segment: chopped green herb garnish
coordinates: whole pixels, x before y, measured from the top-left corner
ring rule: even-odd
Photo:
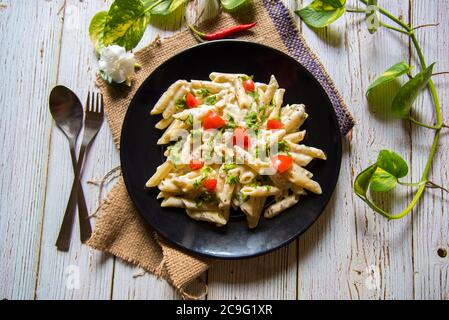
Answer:
[[[285,141],[280,141],[282,142],[278,142],[278,152],[288,152],[290,149],[288,145]]]
[[[211,94],[210,91],[205,88],[202,88],[195,91],[195,93],[196,95],[204,98],[210,95]]]
[[[229,173],[227,172],[237,167],[237,165],[233,163],[227,163],[229,164],[224,164],[223,169],[224,172],[227,173]]]
[[[237,184],[239,181],[238,177],[233,175],[229,175],[228,177],[227,175],[226,182],[228,184]]]
[[[185,121],[186,124],[190,126],[193,126],[193,115],[191,114],[189,114]]]
[[[183,98],[179,99],[176,100],[175,105],[177,109],[183,110],[187,108],[186,99],[186,95],[184,95]]]
[[[198,189],[200,186],[211,172],[212,172],[212,168],[211,168],[207,166],[205,167],[203,167],[200,172],[201,172],[201,177],[196,181],[195,181],[193,185],[194,189]]]
[[[255,111],[251,111],[247,113],[245,117],[245,121],[248,129],[253,129],[255,130],[259,128],[258,116],[256,112]]]
[[[216,194],[211,192],[205,192],[201,194],[195,199],[195,201],[197,206],[199,206],[204,203],[217,203],[218,201]]]
[[[259,93],[255,90],[256,91],[248,92],[248,95],[252,97],[255,101],[258,101],[259,99]]]
[[[228,114],[227,128],[231,129],[235,129],[237,126],[235,120],[232,116]]]
[[[205,101],[206,104],[209,105],[215,105],[215,104],[217,101],[217,96],[215,95],[211,95],[213,96],[208,96]]]
[[[239,192],[234,195],[234,199],[235,199],[240,202],[242,203],[247,201],[249,198],[249,196],[244,194],[240,192]]]

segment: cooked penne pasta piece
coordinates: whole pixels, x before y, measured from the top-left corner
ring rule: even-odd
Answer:
[[[314,158],[323,159],[321,160],[326,160],[326,156],[324,152],[322,150],[312,147],[307,147],[309,146],[294,144],[296,143],[287,142],[289,146],[290,150],[290,151],[310,156]]]
[[[188,86],[181,86],[170,101],[169,102],[166,107],[162,113],[162,115],[164,119],[168,119],[172,117],[172,115],[178,112],[180,112],[179,111],[176,106],[177,102],[183,98],[187,93],[189,89]]]
[[[167,160],[165,163],[157,167],[156,171],[151,178],[147,181],[146,186],[148,188],[157,186],[170,172],[173,168],[173,164],[171,160]]]
[[[308,165],[313,159],[313,157],[303,154],[296,153],[294,152],[289,152],[290,156],[292,157],[294,162],[298,165],[304,167]]]
[[[281,213],[283,211],[291,207],[296,204],[299,200],[299,195],[295,194],[287,197],[282,200],[271,205],[264,211],[264,218],[271,219],[275,217]]]
[[[155,128],[162,130],[166,129],[174,120],[174,118],[164,119],[163,117],[155,126]]]
[[[263,106],[264,105],[268,106],[272,102],[275,92],[279,87],[279,85],[275,77],[273,75],[270,77],[270,81],[266,90],[264,94],[261,98],[261,102]]]
[[[281,193],[281,189],[278,188],[274,186],[266,185],[262,185],[264,186],[245,186],[241,188],[240,192],[246,195],[253,197],[264,197],[273,196],[277,195]]]
[[[209,81],[205,81],[191,80],[191,85],[193,89],[200,89],[202,88],[207,90],[211,93],[218,93],[223,90],[228,90],[232,87],[229,83],[218,83]]]
[[[287,133],[293,132],[297,130],[304,122],[308,116],[305,110],[304,105],[291,105],[283,108],[281,112],[281,120]]]
[[[284,140],[293,143],[298,143],[304,140],[306,132],[305,130],[297,132],[291,133],[290,133],[284,136]]]
[[[181,86],[187,85],[187,81],[183,80],[178,80],[167,89],[167,90],[161,97],[155,105],[151,111],[151,115],[154,115],[162,113],[165,109],[169,103],[171,101],[172,101],[175,94]]]
[[[232,83],[234,79],[242,77],[248,77],[247,75],[243,74],[232,74],[226,73],[212,72],[209,76],[210,80],[214,81],[212,82],[221,83],[228,82]]]
[[[174,140],[175,138],[182,137],[182,135],[188,127],[188,126],[185,122],[178,120],[176,120],[172,122],[172,123],[166,130],[157,142],[158,145],[167,144]]]
[[[289,180],[291,182],[299,186],[316,194],[322,194],[322,190],[319,184],[308,177],[308,171],[293,163],[293,167],[287,172],[286,176]]]
[[[235,90],[237,99],[240,107],[245,109],[250,107],[251,103],[251,99],[246,93],[242,83],[242,79],[238,78],[234,79],[233,83]]]
[[[187,209],[186,211],[189,217],[190,217],[195,220],[200,221],[210,222],[214,223],[218,226],[223,226],[227,224],[227,220],[224,214],[228,214],[226,212],[218,211],[220,210],[203,211],[191,210]]]
[[[264,197],[250,197],[248,201],[242,204],[241,207],[242,210],[245,214],[247,218],[249,228],[253,228],[257,227],[263,208],[266,198]]]
[[[271,111],[269,117],[269,119],[276,119],[280,117],[281,109],[283,101],[283,98],[285,93],[285,89],[277,89],[274,94],[273,99],[274,108]]]

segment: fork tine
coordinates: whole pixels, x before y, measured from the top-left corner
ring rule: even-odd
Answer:
[[[84,111],[88,111],[90,108],[90,92],[89,90],[88,95],[86,101],[86,110]]]
[[[99,96],[100,94],[100,113],[103,114],[104,112],[104,103],[103,96],[100,92]]]
[[[89,111],[94,112],[95,112],[95,95],[96,94],[92,93],[92,97],[91,110]]]
[[[96,95],[96,106],[95,111],[96,113],[100,113],[100,95],[98,92]]]

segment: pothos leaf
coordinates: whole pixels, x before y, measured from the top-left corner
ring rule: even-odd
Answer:
[[[428,83],[432,76],[433,70],[435,63],[433,63],[425,70],[419,73],[405,84],[400,89],[394,98],[392,104],[392,113],[394,117],[408,119],[410,116],[410,111],[412,106],[420,92],[426,87]]]
[[[220,0],[223,7],[225,9],[229,11],[232,11],[249,2],[249,0]]]
[[[92,19],[89,28],[89,34],[90,38],[94,45],[97,52],[98,52],[103,45],[103,35],[104,29],[108,15],[108,12],[104,11],[101,11],[96,14]]]
[[[394,176],[394,177],[399,178],[405,177],[408,173],[408,166],[404,159],[398,154],[390,150],[381,150],[377,159],[376,164],[381,168]]]
[[[354,191],[358,196],[368,203],[370,203],[367,197],[368,190],[376,192],[387,192],[395,188],[398,182],[398,179],[407,175],[408,171],[408,165],[402,157],[396,153],[390,150],[381,150],[378,156],[376,163],[366,169],[357,176],[354,185]]]
[[[143,3],[145,8],[151,8],[149,7],[154,6],[153,8],[148,11],[153,15],[161,16],[165,16],[170,14],[174,12],[180,7],[186,4],[189,0],[165,0],[161,1],[157,0],[145,0]],[[156,3],[161,2],[158,4]]]
[[[395,188],[397,184],[397,178],[393,175],[379,167],[377,167],[370,180],[370,188],[372,191],[379,192],[387,192]]]
[[[367,97],[369,94],[373,89],[392,81],[397,78],[407,73],[411,70],[411,67],[406,62],[402,61],[392,66],[379,76],[375,79],[375,80],[368,88],[366,93]]]
[[[127,51],[135,48],[142,38],[145,30],[149,21],[149,16],[145,14],[145,8],[140,0],[115,0],[109,10],[104,29],[103,40],[104,45],[116,44],[126,48]]]
[[[378,1],[376,0],[368,0],[366,11],[366,15],[365,19],[366,25],[367,23],[368,31],[372,34],[373,34],[377,31],[380,26],[380,22],[379,11],[377,5]]]
[[[346,0],[315,0],[307,6],[294,12],[309,26],[316,28],[322,28],[327,26],[338,19],[344,14],[346,10],[345,6]]]
[[[357,195],[363,199],[366,199],[366,195],[369,187],[370,181],[372,176],[376,170],[377,166],[374,164],[369,167],[360,173],[356,178],[354,184],[354,190],[356,194]]]

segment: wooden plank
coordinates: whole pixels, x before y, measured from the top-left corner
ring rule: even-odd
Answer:
[[[109,299],[111,294],[113,271],[113,261],[112,257],[90,249],[86,246],[80,244],[79,235],[78,221],[75,222],[70,252],[66,253],[58,252],[54,246],[70,191],[73,179],[73,174],[67,140],[57,128],[53,127],[49,163],[46,205],[44,219],[39,277],[36,293],[37,299]],[[68,0],[65,5],[64,16],[64,25],[61,54],[58,78],[52,85],[58,83],[73,89],[84,103],[88,90],[93,90],[95,75],[97,68],[96,58],[88,36],[88,28],[91,17],[98,11],[106,7],[105,3],[96,1],[82,2],[74,0]],[[85,164],[83,178],[83,186],[88,207],[91,213],[97,206],[97,189],[91,185],[85,184],[87,180],[98,179],[119,163],[118,155],[113,144],[109,129],[105,123],[99,133],[89,153]],[[70,281],[78,273],[79,277],[79,285],[74,287]]]
[[[0,299],[33,299],[39,252],[39,244],[45,194],[48,152],[48,144],[52,122],[48,109],[48,91],[56,77],[62,27],[61,18],[57,11],[64,4],[62,0],[49,2],[33,1],[28,2],[7,0],[3,1],[0,10],[0,42],[2,46],[0,53],[0,73],[4,78],[0,83],[0,104],[2,108],[2,116],[0,120],[0,140],[2,169],[0,173]]]
[[[438,190],[428,190],[413,213],[413,247],[414,255],[415,285],[414,290],[416,299],[449,299],[449,257],[439,257],[449,250],[449,223],[448,194]],[[449,7],[448,1],[438,0],[432,2],[432,6],[428,6],[424,1],[413,1],[412,11],[412,20],[414,25],[419,25],[438,22],[439,26],[420,29],[416,31],[417,36],[422,45],[424,55],[428,63],[437,62],[434,72],[449,71],[449,40],[447,36],[449,32],[449,18],[447,14]],[[415,181],[419,181],[427,161],[429,149],[433,139],[434,133],[430,130],[413,126],[412,141],[413,161],[411,179]],[[438,149],[430,174],[430,180],[448,187],[449,158],[447,152],[449,146],[447,129],[443,129]],[[429,93],[425,92],[418,99],[413,108],[424,123],[434,123],[433,104]],[[442,105],[444,122],[448,123],[447,103],[449,99],[448,83],[449,75],[435,76],[434,79]],[[415,72],[420,68],[416,67]]]
[[[260,257],[249,259],[233,261],[218,261],[209,269],[208,278],[209,293],[207,299],[231,300],[242,299],[252,299],[261,300],[265,299],[286,300],[296,299],[296,271],[297,265],[296,261],[297,245],[296,241],[288,246],[266,255]]]
[[[374,213],[353,195],[352,186],[356,174],[375,161],[378,151],[384,148],[391,148],[402,154],[406,159],[410,159],[410,141],[407,130],[403,128],[402,123],[386,120],[386,112],[380,108],[369,110],[365,97],[365,90],[375,76],[397,61],[408,57],[408,48],[406,38],[398,36],[386,30],[381,30],[372,37],[366,30],[362,15],[347,13],[343,18],[324,30],[314,31],[303,25],[303,33],[311,46],[321,59],[352,111],[358,124],[353,131],[352,140],[344,142],[344,152],[340,178],[333,200],[321,218],[299,241],[299,258],[298,286],[300,299],[376,299],[385,298],[405,299],[413,297],[412,278],[413,280],[410,218],[395,222],[390,222]],[[408,3],[404,2],[388,2],[388,8],[396,14],[407,17]],[[384,197],[380,204],[394,211],[399,211],[403,204],[394,203],[392,197]],[[358,1],[348,1],[348,7],[356,7]],[[387,98],[383,97],[380,102],[384,105]],[[396,195],[396,199],[401,200],[401,195]],[[410,198],[405,196],[404,203]]]

